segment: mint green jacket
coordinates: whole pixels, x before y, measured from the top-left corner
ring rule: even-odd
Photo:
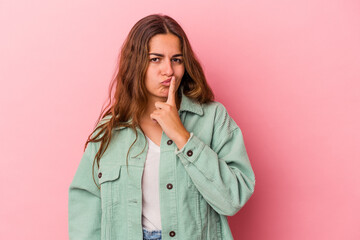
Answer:
[[[159,183],[162,232],[162,240],[228,240],[233,239],[226,216],[232,216],[240,210],[254,192],[255,178],[244,144],[242,132],[221,103],[215,101],[207,104],[199,104],[182,94],[179,115],[184,126],[190,133],[190,138],[180,151],[173,141],[163,132],[160,147]],[[101,159],[99,169],[95,166],[94,174],[96,182],[102,187],[100,191],[93,181],[92,170],[92,162],[100,144],[92,142],[88,144],[69,188],[68,217],[68,226],[70,240],[142,240],[142,194],[141,181],[147,152],[147,148],[143,151],[146,141],[145,137],[138,128],[139,137],[129,153],[127,172],[126,157],[128,150],[135,139],[135,132],[129,128],[123,127],[113,128],[113,134],[111,142]]]

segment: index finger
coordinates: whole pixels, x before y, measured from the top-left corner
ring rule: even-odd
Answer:
[[[166,103],[174,106],[176,105],[175,100],[175,76],[174,76],[171,78],[170,85],[168,93],[168,97]]]

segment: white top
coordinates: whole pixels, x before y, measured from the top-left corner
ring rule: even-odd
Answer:
[[[146,136],[148,143],[148,150],[146,158],[142,181],[142,223],[143,227],[149,230],[161,230],[160,200],[159,199],[159,173],[160,151],[160,146],[159,146],[153,142]]]

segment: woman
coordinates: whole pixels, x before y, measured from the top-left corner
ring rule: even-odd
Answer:
[[[233,239],[226,216],[232,216],[242,208],[254,191],[255,177],[244,144],[241,130],[227,112],[222,104],[213,100],[213,94],[207,83],[202,69],[192,50],[185,33],[176,21],[168,16],[154,14],[139,20],[131,30],[123,45],[119,59],[119,68],[110,88],[108,109],[105,114],[101,113],[97,122],[97,126],[90,135],[85,145],[85,151],[69,189],[69,238],[75,240],[140,239]],[[110,95],[115,85],[115,96]]]

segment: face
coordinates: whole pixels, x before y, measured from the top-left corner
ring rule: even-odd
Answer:
[[[166,101],[167,99],[170,84],[162,84],[162,82],[169,79],[173,76],[175,76],[175,90],[177,90],[180,85],[180,82],[184,74],[185,69],[184,66],[180,39],[176,36],[172,34],[157,34],[150,39],[149,44],[149,53],[148,57],[149,63],[146,73],[145,82],[146,87],[149,93],[149,100],[153,102],[158,101]]]

